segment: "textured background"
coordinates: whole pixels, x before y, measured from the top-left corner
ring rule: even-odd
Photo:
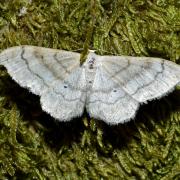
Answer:
[[[41,110],[39,97],[33,95],[25,89],[19,87],[8,75],[4,67],[0,67],[0,74],[0,179],[123,179],[155,179],[168,180],[180,178],[180,89],[175,91],[167,97],[151,102],[147,105],[141,106],[135,119],[128,123],[116,126],[109,126],[100,121],[90,119],[86,113],[80,118],[67,123],[59,123]],[[88,48],[97,50],[98,54],[108,54],[142,56],[155,56],[171,60],[180,63],[180,0],[80,0],[33,0],[8,0],[4,1],[0,0],[0,46],[1,50],[11,46],[23,44],[33,45],[70,50],[84,49],[84,55]]]

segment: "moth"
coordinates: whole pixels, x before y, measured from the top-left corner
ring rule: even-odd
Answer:
[[[172,62],[160,58],[144,57],[118,56],[100,56],[90,50],[85,62],[80,66],[80,53],[46,48],[40,47],[23,45],[6,49],[0,55],[0,64],[6,67],[8,72],[15,81],[21,86],[27,88],[33,93],[40,96],[41,105],[43,110],[59,121],[69,121],[73,118],[81,116],[83,114],[85,107],[91,118],[92,117],[101,120],[111,125],[126,122],[135,117],[135,115],[140,105],[154,99],[160,98],[173,90],[178,83],[180,83],[180,66]]]

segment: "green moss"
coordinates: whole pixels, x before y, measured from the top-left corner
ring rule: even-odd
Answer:
[[[137,115],[136,119],[126,124],[111,127],[100,121],[89,119],[86,112],[83,117],[68,123],[59,123],[42,111],[39,102],[39,98],[31,94],[26,90],[21,88],[10,78],[5,69],[1,66],[0,75],[0,179],[115,179],[179,179],[180,158],[180,88],[170,95],[160,100],[151,102],[147,105],[142,106]],[[178,1],[166,0],[168,1],[160,0],[153,1],[145,0],[137,0],[133,1],[127,0],[104,0],[100,1],[94,0],[89,1],[57,0],[41,0],[30,2],[23,0],[11,0],[0,2],[0,48],[4,49],[8,47],[22,44],[26,44],[70,50],[75,50],[84,48],[84,56],[88,48],[95,49],[101,54],[114,54],[142,56],[155,56],[169,59],[178,63],[180,55],[180,40],[179,36],[180,26],[179,15],[180,5]],[[27,7],[27,12],[21,16],[18,15],[22,7]]]

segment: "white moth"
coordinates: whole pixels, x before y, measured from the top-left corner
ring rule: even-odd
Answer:
[[[91,117],[92,117],[102,120],[111,125],[121,123],[128,121],[134,117],[138,109],[140,104],[145,103],[150,100],[161,97],[172,91],[177,84],[180,83],[180,66],[172,62],[163,59],[146,57],[114,56],[101,56],[90,51],[85,62],[80,67],[80,54],[78,53],[60,50],[31,46],[19,46],[4,50],[0,55],[0,64],[5,66],[13,79],[23,87],[25,87],[35,94],[40,96],[40,98],[42,109],[60,121],[68,121],[83,114],[85,108]]]

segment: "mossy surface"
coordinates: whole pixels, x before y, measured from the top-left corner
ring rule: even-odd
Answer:
[[[153,101],[141,107],[137,114],[136,118],[128,123],[115,126],[109,126],[100,121],[89,118],[87,112],[80,118],[67,123],[59,123],[40,109],[39,97],[33,95],[12,81],[5,68],[1,67],[0,72],[0,179],[96,179],[155,179],[168,180],[180,178],[180,92],[178,88],[170,95],[159,100]],[[84,53],[89,49],[96,49],[98,54],[114,54],[140,56],[154,56],[168,59],[180,64],[180,2],[175,0],[111,0],[84,0],[80,1],[68,0],[39,0],[33,1],[21,0],[0,1],[0,46],[1,50],[9,47],[23,44],[70,50],[84,49]]]

